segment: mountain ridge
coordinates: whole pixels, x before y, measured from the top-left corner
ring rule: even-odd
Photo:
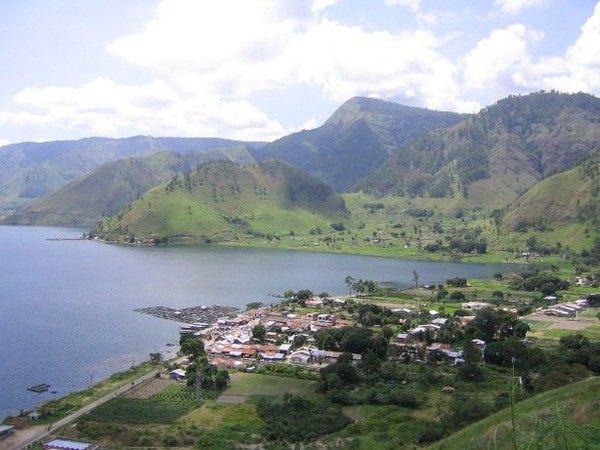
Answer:
[[[281,138],[254,151],[254,157],[259,161],[274,158],[278,158],[296,166],[321,179],[339,192],[347,191],[357,181],[371,171],[379,167],[394,150],[432,129],[456,124],[468,116],[450,112],[442,112],[396,104],[391,102],[363,97],[354,97],[342,104],[322,126],[312,130],[304,130]]]

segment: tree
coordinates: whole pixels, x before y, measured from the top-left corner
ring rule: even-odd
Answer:
[[[452,291],[454,292],[450,293],[449,299],[454,302],[456,302],[463,301],[465,298],[465,296],[463,292],[461,291]]]
[[[437,289],[436,296],[436,300],[440,301],[444,301],[447,296],[448,296],[448,292],[444,286],[443,285]]]
[[[163,359],[163,357],[161,353],[159,352],[154,352],[156,353],[151,353],[149,354],[150,358],[150,360],[152,363],[157,365],[161,363]]]
[[[351,297],[352,293],[352,290],[355,283],[355,279],[352,276],[348,275],[345,279],[345,284],[348,286],[349,290],[349,294]]]
[[[295,348],[299,348],[306,344],[307,338],[303,335],[295,335],[293,339],[293,347]]]
[[[462,288],[467,287],[468,283],[466,278],[458,277],[454,277],[456,278],[449,279],[445,282],[450,286],[458,288]]]
[[[261,343],[265,341],[266,333],[267,332],[265,326],[261,324],[258,324],[253,327],[252,328],[252,338]]]
[[[468,339],[463,342],[463,358],[466,362],[458,368],[457,377],[460,380],[468,382],[478,382],[484,380],[484,374],[480,366],[482,359],[482,352]]]
[[[181,353],[188,357],[189,359],[193,361],[206,354],[203,340],[201,338],[194,336],[185,335],[180,338],[180,349]]]
[[[369,340],[367,347],[369,351],[370,351],[380,359],[384,359],[387,356],[388,340],[382,333],[375,333]]]
[[[340,351],[361,354],[368,348],[370,338],[373,332],[370,329],[361,327],[360,328],[346,327],[345,332],[340,342]]]
[[[223,370],[218,370],[215,376],[215,384],[218,389],[224,389],[227,385],[230,379],[229,373],[227,370],[221,369]]]
[[[313,296],[314,295],[312,291],[308,289],[305,289],[298,291],[296,294],[297,299],[300,301],[305,301],[311,299]]]
[[[419,277],[420,277],[418,272],[414,269],[413,268],[412,275],[413,273],[413,277],[412,279],[415,283],[415,288],[418,288]]]

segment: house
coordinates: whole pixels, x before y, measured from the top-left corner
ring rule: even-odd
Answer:
[[[396,342],[401,343],[402,343],[406,342],[409,337],[409,334],[407,333],[398,333],[395,338]]]
[[[63,439],[54,439],[44,444],[43,449],[46,450],[96,450],[99,446],[95,444],[87,442],[79,441],[75,441]]]
[[[273,361],[280,362],[284,360],[285,359],[285,355],[281,353],[262,353],[261,356],[265,361]]]
[[[316,299],[312,298],[314,299],[308,300],[305,303],[305,307],[312,308],[318,308],[323,306],[323,301],[320,299]]]
[[[280,353],[284,354],[288,354],[292,347],[292,344],[283,344],[279,346],[278,351]]]
[[[432,320],[431,323],[435,325],[441,326],[445,325],[448,321],[448,318],[436,318]]]
[[[478,311],[482,309],[491,306],[487,303],[481,302],[467,302],[461,304],[461,309],[467,311],[471,312]]]
[[[186,378],[186,374],[185,370],[181,369],[176,369],[169,372],[169,375],[172,380],[173,379],[180,381]]]
[[[5,438],[12,434],[15,431],[14,426],[8,425],[0,425],[0,440]]]
[[[308,364],[312,356],[311,350],[306,348],[301,348],[291,353],[288,357],[288,362],[292,363],[301,364]]]
[[[323,314],[318,314],[317,316],[317,320],[320,322],[335,322],[335,318],[333,315],[329,314]]]

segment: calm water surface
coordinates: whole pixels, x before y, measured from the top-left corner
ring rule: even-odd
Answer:
[[[167,356],[173,356],[166,344],[178,342],[179,324],[134,312],[135,308],[160,305],[181,308],[190,306],[219,304],[243,307],[253,301],[273,303],[269,293],[282,293],[289,289],[310,289],[316,293],[342,294],[347,291],[345,276],[412,285],[412,270],[419,272],[421,284],[440,283],[451,277],[482,277],[505,270],[507,266],[398,260],[381,258],[260,249],[208,247],[135,247],[111,245],[81,240],[47,240],[57,238],[76,238],[82,234],[79,230],[55,228],[0,226],[0,419],[21,409],[29,409],[44,401],[87,386],[148,357],[148,353],[159,351]],[[27,386],[46,382],[52,386],[47,393],[38,394],[27,391]]]

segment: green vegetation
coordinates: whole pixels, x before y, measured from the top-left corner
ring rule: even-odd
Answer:
[[[358,181],[383,164],[390,154],[407,143],[434,128],[451,126],[463,120],[467,116],[459,114],[405,106],[369,98],[356,97],[345,102],[319,129],[307,130],[284,137],[254,152],[257,161],[272,158],[278,158],[303,169],[309,173],[320,178],[339,192],[348,191]]]
[[[343,428],[350,423],[351,419],[341,413],[340,408],[322,401],[318,402],[312,401],[300,396],[285,394],[282,403],[269,403],[263,400],[257,405],[257,413],[265,423],[265,437],[269,440],[273,441],[294,442],[311,441],[323,435],[331,433]]]
[[[330,224],[346,221],[347,212],[342,199],[323,183],[280,161],[273,160],[268,162],[242,168],[231,163],[217,162],[196,167],[193,171],[174,178],[167,184],[151,190],[125,210],[109,220],[101,222],[92,233],[106,239],[126,239],[131,242],[137,240],[158,242],[181,239],[196,243],[201,242],[237,241],[242,238],[264,239],[268,241],[279,239],[281,235],[308,234],[317,230],[330,229]]]
[[[227,384],[219,386],[215,377],[220,369],[208,367],[202,339],[186,336],[180,342],[182,350],[193,362],[187,368],[189,386],[177,383],[145,399],[115,398],[79,420],[76,425],[60,432],[66,437],[90,439],[113,448],[161,446],[187,448],[232,449],[239,445],[255,445],[273,449],[319,445],[326,448],[384,449],[421,447],[435,443],[433,448],[464,448],[458,443],[473,439],[472,448],[511,448],[513,435],[520,450],[544,442],[548,445],[566,441],[573,448],[595,448],[586,446],[598,440],[598,377],[588,378],[600,372],[600,343],[580,332],[571,332],[553,341],[553,345],[541,347],[522,340],[525,335],[530,340],[528,326],[514,314],[500,309],[483,308],[463,330],[456,316],[441,307],[450,305],[439,292],[454,290],[470,295],[476,288],[480,299],[496,300],[499,306],[508,305],[510,296],[499,297],[495,292],[509,292],[510,274],[497,273],[489,280],[448,279],[445,285],[401,291],[376,284],[373,291],[334,305],[323,292],[323,307],[318,310],[345,317],[357,326],[324,329],[312,335],[318,349],[344,352],[330,365],[317,356],[308,366],[254,362],[255,373],[232,372]],[[425,332],[406,347],[393,341],[396,333],[429,322],[430,302],[425,308],[424,297],[436,304],[448,320],[436,334]],[[464,364],[447,364],[444,354],[426,349],[435,340],[462,349]],[[290,293],[277,308],[290,311],[302,307],[303,290]],[[390,303],[414,309],[410,315],[391,314]],[[453,438],[458,429],[463,433],[482,423],[486,425],[466,437]],[[538,320],[530,323],[535,332],[551,329]],[[487,343],[483,351],[471,343],[473,338],[485,338]],[[597,294],[587,294],[592,304],[598,304]],[[511,423],[510,405],[515,415],[515,435]],[[557,393],[566,386],[568,394]],[[358,283],[350,275],[347,282]],[[371,285],[370,280],[362,280],[362,284]],[[370,303],[379,299],[383,304]]]
[[[217,150],[200,158],[228,160],[197,165],[197,156],[160,153],[145,159],[126,159],[103,167],[22,213],[69,217],[72,223],[83,223],[84,218],[112,215],[99,223],[90,236],[136,244],[193,243],[263,246],[396,257],[522,263],[528,267],[480,281],[454,277],[439,285],[425,286],[419,272],[412,270],[413,288],[404,290],[349,275],[344,281],[355,297],[338,306],[324,291],[320,311],[350,321],[339,328],[325,327],[310,335],[295,336],[294,346],[314,343],[308,366],[252,362],[253,374],[235,373],[210,365],[202,339],[182,337],[181,350],[191,361],[186,369],[187,385],[176,385],[145,399],[115,398],[79,421],[66,434],[86,437],[116,448],[134,447],[233,448],[239,444],[268,448],[416,448],[441,440],[434,448],[558,448],[589,448],[598,441],[598,377],[600,370],[600,330],[596,309],[563,321],[527,314],[560,301],[586,297],[594,309],[600,306],[600,232],[598,214],[600,132],[594,119],[600,111],[600,100],[585,94],[567,95],[543,92],[521,97],[510,97],[468,118],[357,98],[346,103],[320,129],[298,133],[256,150],[245,148]],[[42,421],[53,421],[137,375],[119,373],[105,384],[43,406]],[[46,181],[58,177],[56,167],[32,167],[23,195],[40,196]],[[286,291],[279,310],[306,313],[313,290]],[[266,342],[268,329],[261,323],[250,329],[254,342]],[[473,313],[468,301],[486,302],[490,305]],[[445,321],[431,327],[433,308]],[[339,190],[356,190],[339,196],[322,179]],[[322,178],[317,179],[287,163],[295,164]],[[274,156],[286,159],[255,162]],[[80,206],[82,194],[90,209]],[[289,338],[280,333],[278,344]]]
[[[243,142],[214,138],[173,138],[138,136],[128,138],[116,139],[92,137],[73,141],[54,141],[38,143],[26,142],[3,147],[0,157],[0,210],[16,208],[64,187],[70,182],[85,177],[94,169],[103,164],[122,159],[149,155],[160,152],[170,152],[182,154],[182,160],[196,157],[196,163],[213,159],[229,159],[236,162],[245,163],[252,159],[247,149],[239,149]],[[93,224],[98,216],[107,213],[101,209],[91,209],[84,205],[92,199],[92,203],[103,202],[95,196],[113,192],[119,197],[131,195],[125,191],[113,191],[109,188],[106,192],[94,192],[89,182],[84,182],[81,187],[88,186],[79,196],[74,190],[65,191],[65,203],[58,197],[52,196],[52,208],[46,208],[39,203],[27,215],[19,217],[18,223],[68,225],[85,223]],[[105,183],[104,176],[130,187],[144,186],[153,171],[165,171],[155,165],[142,173],[127,165],[132,164],[147,165],[144,161],[132,161],[123,165],[107,166],[112,168],[109,174],[93,177],[100,183],[97,188]],[[131,169],[130,175],[142,176],[139,180],[126,178],[122,175]],[[119,203],[117,198],[105,199],[109,203]],[[202,156],[185,155],[189,152]],[[182,165],[179,170],[185,170],[186,165]],[[84,215],[78,216],[83,211]]]
[[[600,410],[597,405],[600,400],[600,377],[593,377],[570,385],[561,387],[518,403],[515,407],[516,421],[517,425],[515,431],[518,449],[598,449]],[[513,449],[513,431],[511,423],[511,409],[506,409],[465,428],[430,446],[430,450],[447,450],[460,448],[466,450],[488,448],[496,450]]]
[[[100,422],[118,424],[134,424],[138,425],[151,424],[167,424],[172,423],[199,405],[195,389],[182,385],[174,385],[164,389],[159,393],[147,399],[118,397],[96,408],[83,419],[79,421],[78,427],[86,434],[87,423]]]

